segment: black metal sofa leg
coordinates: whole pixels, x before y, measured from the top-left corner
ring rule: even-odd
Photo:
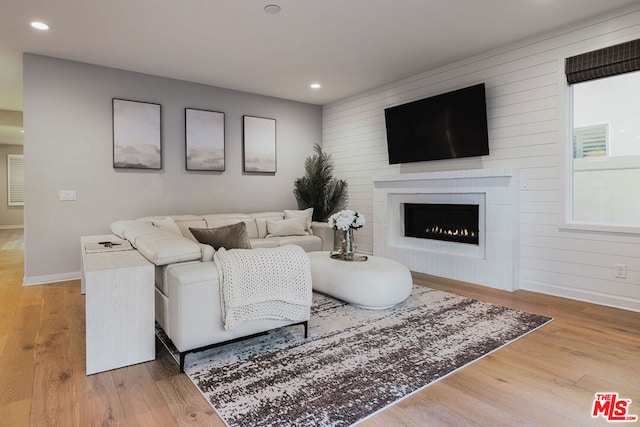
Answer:
[[[257,334],[232,340],[226,342],[218,343],[212,345],[199,348],[179,353],[179,357],[180,373],[184,373],[185,359],[188,353],[201,351],[212,348],[227,344],[244,340],[257,336],[266,334],[268,332],[263,332]],[[304,338],[308,338],[308,321],[304,321],[295,325],[304,325]]]
[[[180,369],[180,373],[184,373],[184,370],[185,360],[187,352],[180,352],[179,359]]]

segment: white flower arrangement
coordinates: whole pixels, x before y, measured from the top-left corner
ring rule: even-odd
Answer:
[[[362,227],[365,223],[365,219],[363,215],[355,211],[346,209],[348,210],[342,210],[334,214],[329,217],[328,222],[329,226],[336,230],[341,230],[346,231],[351,228],[352,229],[357,229]]]

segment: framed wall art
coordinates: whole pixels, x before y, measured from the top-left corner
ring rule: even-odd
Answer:
[[[161,128],[161,108],[160,104],[117,99],[113,98],[113,168],[162,169]]]
[[[190,108],[185,108],[185,139],[186,169],[193,171],[225,171],[225,144],[224,113]]]
[[[247,116],[243,117],[243,151],[244,157],[243,168],[245,172],[276,173],[276,119]]]

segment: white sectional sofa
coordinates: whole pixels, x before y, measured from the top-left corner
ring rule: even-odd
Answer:
[[[285,235],[287,227],[280,227],[281,221],[301,215],[301,211],[283,211],[248,214],[239,213],[223,214],[155,216],[114,222],[110,227],[114,234],[129,241],[131,245],[156,266],[155,280],[156,288],[155,306],[156,319],[181,354],[181,371],[184,365],[184,356],[189,351],[240,338],[291,324],[282,320],[246,321],[233,330],[225,330],[222,320],[220,301],[220,288],[217,269],[213,261],[214,250],[211,246],[197,242],[188,228],[212,229],[244,222],[252,248],[277,247],[292,244],[302,247],[306,252],[317,251],[330,251],[334,249],[334,231],[325,223],[309,221],[308,234]]]

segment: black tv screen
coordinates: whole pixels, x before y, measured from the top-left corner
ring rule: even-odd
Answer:
[[[393,107],[385,109],[385,116],[389,162],[393,164],[489,155],[486,107],[485,85],[482,83],[477,85]]]

